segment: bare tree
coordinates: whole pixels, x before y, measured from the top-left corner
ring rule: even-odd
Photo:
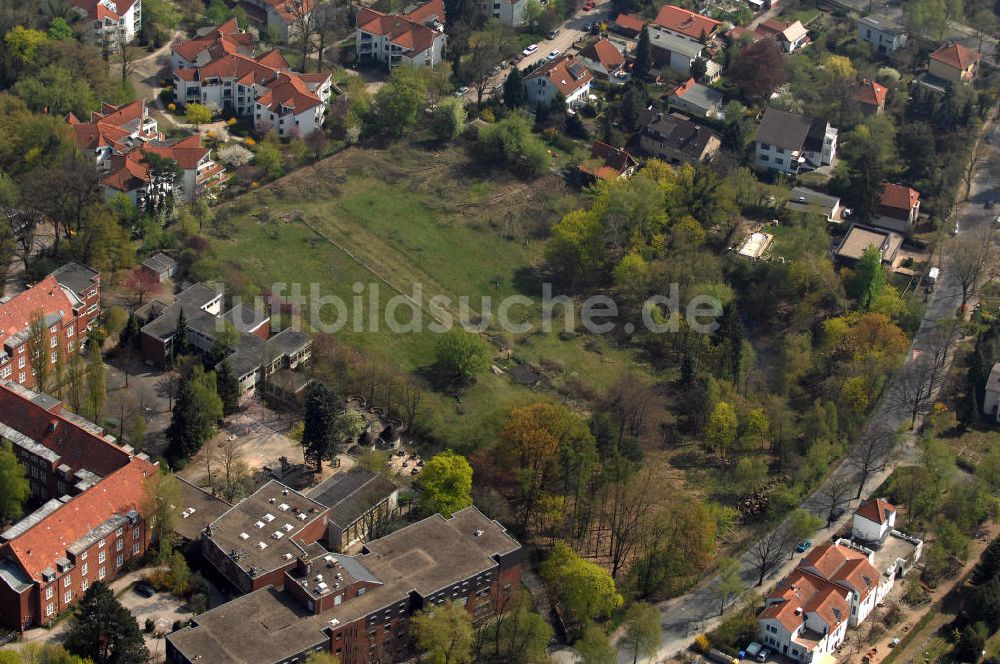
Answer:
[[[207,477],[207,482],[213,494],[216,495],[216,489],[213,474],[217,466],[218,445],[211,443],[204,445],[203,450],[205,469]]]
[[[895,431],[885,426],[874,426],[863,433],[861,438],[852,448],[847,458],[847,463],[858,470],[859,476],[858,488],[855,498],[860,499],[867,480],[876,469],[884,468],[889,459],[896,441]]]
[[[606,519],[608,526],[612,577],[617,579],[617,575],[625,564],[643,533],[642,524],[658,500],[659,494],[648,470],[640,474],[633,475],[612,485],[609,492],[610,504]]]
[[[236,497],[238,486],[246,476],[247,467],[244,461],[242,442],[233,435],[220,443],[221,460],[224,476],[226,497],[231,500]]]
[[[318,40],[317,49],[318,70],[322,71],[324,66],[324,55],[329,45],[335,43],[338,38],[348,32],[348,9],[324,2],[316,7],[313,11],[313,19]]]
[[[408,381],[403,388],[403,414],[404,424],[407,430],[411,430],[424,395],[422,389],[417,385]]]
[[[121,68],[121,78],[122,86],[126,86],[129,75],[134,72],[134,63],[135,59],[133,54],[128,47],[129,46],[121,39],[118,45],[117,57],[118,63]]]
[[[48,391],[52,364],[50,360],[50,333],[45,320],[44,311],[40,309],[29,314],[28,334],[27,343],[28,360],[32,374],[34,375],[36,387],[40,392]]]
[[[914,348],[911,360],[901,373],[893,386],[889,403],[897,407],[904,408],[909,416],[911,429],[915,427],[917,416],[923,412],[931,405],[940,385],[944,378],[952,345],[960,332],[962,321],[956,317],[937,322],[936,326],[926,337],[927,341],[922,348]]]
[[[768,574],[777,569],[784,558],[785,549],[789,546],[789,538],[787,529],[782,526],[765,532],[756,537],[748,552],[751,563],[758,576],[757,586],[761,586]]]
[[[322,2],[315,0],[285,0],[284,9],[292,19],[289,25],[289,34],[301,45],[301,72],[308,73],[307,59],[312,40],[316,33],[317,27],[318,6]]]
[[[500,61],[510,56],[514,51],[515,37],[513,29],[494,19],[490,19],[482,29],[470,34],[468,38],[468,57],[463,60],[460,66],[460,75],[474,85],[477,93],[477,103],[481,105],[490,80],[494,74],[494,69]]]
[[[826,522],[828,527],[835,519],[834,512],[849,500],[853,486],[853,479],[844,474],[833,473],[827,480],[817,493],[816,497],[820,504],[821,509],[820,514],[826,513]]]
[[[175,371],[170,371],[159,378],[157,382],[157,389],[159,396],[168,399],[168,411],[173,411],[173,401],[176,396],[179,385],[179,376]]]
[[[951,271],[958,280],[962,291],[962,298],[961,305],[963,309],[971,298],[975,296],[983,284],[990,279],[998,275],[997,251],[993,241],[992,224],[986,230],[980,232],[973,236],[961,236],[955,239],[951,254]]]
[[[2,206],[0,210],[0,216],[5,218],[10,230],[10,234],[14,241],[13,253],[23,264],[25,272],[29,269],[29,262],[34,250],[38,222],[41,215],[36,211],[31,209],[8,206]]]

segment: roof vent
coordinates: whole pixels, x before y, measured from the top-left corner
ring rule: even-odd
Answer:
[[[485,531],[480,530],[476,530],[474,534],[476,536],[474,537],[479,537],[483,536],[484,532]]]
[[[259,542],[257,546],[262,551],[267,548],[268,545],[264,542]]]
[[[239,534],[239,536],[241,540],[245,540],[244,541],[249,539],[249,535],[246,533],[244,532]]]
[[[291,553],[285,553],[283,556],[283,557],[286,561],[290,561],[293,557]]]
[[[50,431],[56,431],[58,427],[58,420],[53,419],[50,423],[49,428]]]
[[[795,610],[795,615],[802,615],[802,609],[801,607],[797,607]]]
[[[269,497],[269,503],[272,504],[276,503],[276,499],[275,497],[271,497],[270,499]]]

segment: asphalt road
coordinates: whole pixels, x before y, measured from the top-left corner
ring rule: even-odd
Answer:
[[[589,23],[602,19],[607,19],[612,12],[611,0],[602,0],[596,4],[595,8],[589,11],[580,10],[572,17],[559,27],[560,33],[552,40],[545,39],[537,42],[538,50],[528,56],[523,56],[516,66],[523,70],[546,58],[552,50],[557,50],[564,54],[571,49],[574,43],[587,34],[586,27]],[[510,65],[490,79],[486,91],[486,96],[493,86],[502,85],[510,71]],[[470,90],[462,98],[467,102],[476,102],[477,96],[475,88],[470,86]],[[608,20],[613,20],[613,16]]]
[[[712,629],[717,624],[720,604],[717,578],[711,578],[684,596],[660,603],[662,635],[661,647],[656,657],[646,661],[658,661],[684,650],[696,634]],[[992,125],[989,130],[993,144],[983,144],[984,154],[977,165],[973,180],[970,201],[961,205],[957,212],[960,235],[972,235],[992,223],[996,213],[983,208],[987,200],[1000,200],[1000,181],[993,175],[1000,160],[1000,132]],[[934,290],[929,297],[922,324],[914,338],[906,363],[913,363],[914,352],[925,348],[935,328],[943,321],[953,316],[961,302],[961,289],[957,279],[950,273],[947,255],[951,243],[946,240],[943,244],[945,253],[939,278]],[[909,425],[910,416],[905,407],[893,404],[899,389],[898,380],[893,380],[869,421],[897,428]],[[899,465],[914,464],[917,455],[912,436],[905,436],[895,457]],[[748,553],[740,557],[741,575],[748,589],[757,582],[757,574]],[[860,479],[857,468],[842,462],[832,473],[829,482],[846,477],[852,479],[856,486]],[[868,478],[862,495],[867,495],[881,484],[891,472],[889,468]],[[802,507],[824,517],[825,508],[818,496],[818,491],[803,502]],[[765,587],[791,570],[798,560],[792,559],[784,562],[765,582]],[[836,522],[831,528],[823,528],[812,539],[817,542],[827,540],[839,528]],[[633,654],[622,651],[619,656],[619,663],[631,664]],[[852,501],[841,521],[849,518],[856,501]]]

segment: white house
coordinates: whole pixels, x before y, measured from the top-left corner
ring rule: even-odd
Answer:
[[[600,40],[581,49],[577,56],[582,64],[597,75],[608,80],[623,69],[625,63],[625,57],[622,51],[611,41],[605,38]]]
[[[858,38],[871,44],[874,50],[881,55],[888,55],[906,45],[908,35],[902,26],[887,17],[878,15],[870,15],[858,20],[857,25],[857,32]]]
[[[514,27],[520,27],[524,22],[524,14],[529,0],[483,0],[479,6],[480,14],[487,18],[495,18],[502,24]]]
[[[722,22],[683,8],[668,4],[660,9],[653,23],[655,28],[668,32],[692,42],[707,44],[713,40]]]
[[[647,28],[653,57],[656,63],[660,65],[665,65],[685,76],[689,76],[691,67],[695,60],[702,57],[704,47],[700,42],[691,40],[670,31],[664,29],[654,24]]]
[[[996,363],[992,368],[987,381],[983,407],[983,412],[988,416],[993,418],[995,422],[1000,423],[1000,363]]]
[[[396,15],[387,14],[365,7],[357,11],[356,50],[359,59],[377,61],[385,64],[390,70],[400,65],[433,67],[444,61],[447,36],[444,31],[445,14],[443,0],[431,0],[408,13]]]
[[[838,131],[823,119],[814,118],[773,108],[767,108],[758,130],[755,142],[755,164],[758,169],[776,171],[791,174],[809,171],[832,163],[835,157]]]
[[[144,100],[118,106],[104,103],[100,112],[92,112],[89,121],[82,121],[71,113],[66,116],[74,142],[80,150],[93,156],[95,161],[95,165],[100,172],[106,172],[110,167],[111,156],[115,154],[123,154],[141,145],[161,138],[156,119],[150,116]]]
[[[75,12],[85,19],[91,21],[91,28],[86,33],[87,39],[110,50],[116,50],[120,44],[127,44],[132,42],[141,29],[141,0],[71,0],[71,5]]]
[[[567,107],[572,108],[585,102],[590,90],[593,74],[573,56],[563,56],[541,66],[526,76],[525,81],[528,101],[532,105],[549,104],[560,94],[565,98]]]

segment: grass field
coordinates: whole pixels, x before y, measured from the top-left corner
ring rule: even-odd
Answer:
[[[236,229],[231,240],[217,240],[214,247],[222,280],[234,290],[252,293],[270,291],[273,283],[301,283],[305,295],[314,282],[323,295],[337,295],[351,306],[356,284],[363,284],[366,298],[377,283],[382,304],[398,293],[412,294],[414,283],[422,286],[424,303],[434,294],[452,297],[449,313],[458,314],[457,298],[467,296],[473,320],[482,311],[481,298],[492,297],[494,314],[499,300],[510,295],[527,296],[532,303],[513,307],[511,319],[538,323],[541,317],[539,268],[547,227],[576,202],[575,194],[553,175],[528,184],[501,172],[482,172],[461,148],[435,152],[416,147],[396,146],[386,151],[351,149],[234,201]],[[496,364],[528,363],[541,373],[550,392],[580,402],[609,388],[623,371],[640,371],[632,352],[621,351],[602,339],[578,335],[500,333],[493,328],[487,333],[497,351]],[[541,397],[505,375],[486,373],[462,395],[461,403],[439,394],[432,395],[432,409],[440,414],[439,434],[459,447],[481,435],[484,423],[493,423],[512,406]],[[389,331],[383,323],[373,332],[368,317],[361,332],[346,326],[335,335],[350,346],[412,373],[430,364],[436,335],[426,331],[402,334]],[[325,322],[333,320],[333,307],[323,309]],[[428,307],[422,312],[424,325],[433,321]],[[410,313],[401,310],[396,320],[409,321]],[[500,356],[501,345],[512,349]]]

